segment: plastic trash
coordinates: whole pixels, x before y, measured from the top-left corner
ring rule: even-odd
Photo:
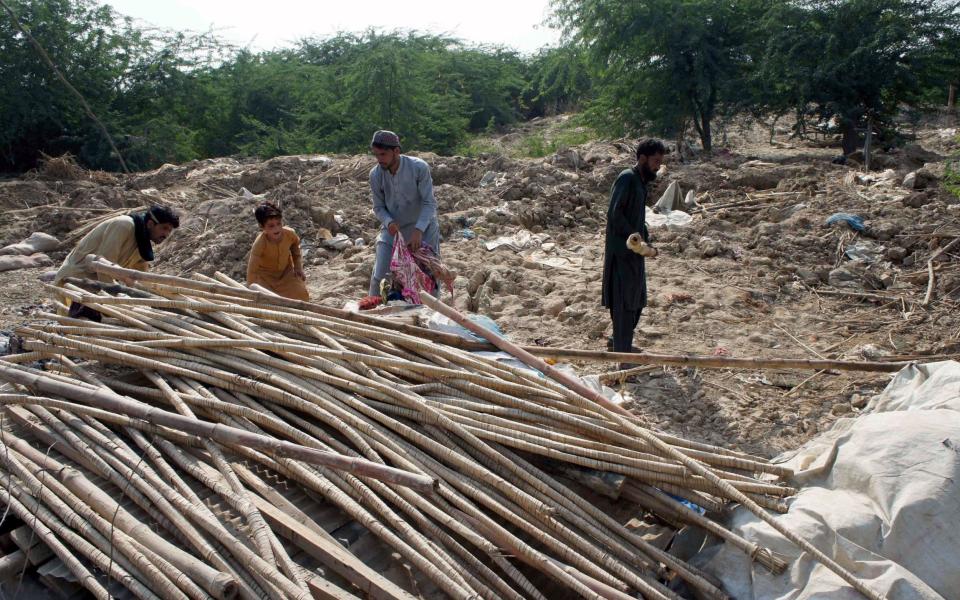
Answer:
[[[266,194],[254,194],[244,187],[240,187],[239,196],[247,200],[261,200],[266,198]]]
[[[454,334],[471,341],[486,341],[478,336],[441,314],[434,312],[424,325],[429,329]],[[503,332],[499,326],[494,320],[487,316],[478,314],[468,314],[467,318],[471,321],[487,329],[492,331],[498,335],[503,336]]]
[[[671,211],[657,214],[657,213],[648,212],[646,216],[646,222],[649,228],[663,226],[670,228],[680,228],[689,225],[694,218],[689,214],[679,210]]]
[[[485,243],[486,250],[491,251],[501,247],[506,247],[516,252],[529,248],[533,248],[541,246],[544,242],[550,238],[549,234],[541,233],[535,234],[525,229],[523,229],[510,236],[501,236]]]
[[[864,232],[866,229],[863,218],[857,215],[847,213],[839,212],[832,215],[826,219],[825,224],[830,225],[841,222],[846,223],[852,230],[859,232]]]
[[[675,500],[679,503],[696,512],[703,516],[706,512],[706,510],[698,505],[680,497],[670,494],[666,494]]]
[[[859,241],[845,246],[844,254],[849,260],[870,264],[875,263],[881,260],[883,255],[883,247],[868,241]]]
[[[348,247],[352,246],[352,242],[348,236],[344,234],[338,234],[330,239],[322,241],[322,245],[337,250],[342,250]]]

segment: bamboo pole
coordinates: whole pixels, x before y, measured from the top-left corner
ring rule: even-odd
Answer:
[[[629,353],[538,347],[524,347],[514,346],[540,358],[602,362],[618,362],[644,365],[682,366],[686,367],[748,370],[761,369],[831,370],[874,372],[896,372],[911,363],[908,362],[848,361],[830,360],[771,358],[743,358],[645,353]]]
[[[59,539],[53,530],[49,527],[21,502],[15,498],[5,489],[0,486],[0,502],[8,507],[12,513],[29,525],[36,534],[66,566],[77,579],[83,587],[99,600],[108,600],[113,598],[93,575]]]
[[[193,525],[166,498],[172,498],[161,479],[148,484],[132,470],[126,467],[119,468],[115,461],[109,463],[89,446],[50,415],[37,410],[34,415],[18,406],[9,406],[7,410],[20,424],[25,427],[44,444],[57,447],[59,452],[84,468],[106,479],[119,488],[163,528],[177,536],[198,552],[202,560],[226,572],[236,573],[222,554],[207,541]],[[262,592],[258,593],[245,579],[236,579],[243,600],[257,600],[262,598]],[[196,509],[190,504],[186,513]],[[46,419],[38,419],[37,415]]]
[[[206,278],[199,282],[169,277],[149,284],[150,293],[133,299],[65,290],[76,299],[106,308],[123,323],[121,327],[56,319],[61,324],[21,330],[28,348],[58,359],[69,371],[47,375],[52,381],[92,393],[127,393],[150,402],[186,406],[211,427],[233,429],[310,449],[406,470],[438,482],[430,495],[360,475],[356,477],[221,441],[223,452],[260,464],[344,509],[456,598],[476,594],[487,600],[516,599],[516,591],[540,600],[542,595],[462,513],[488,527],[510,523],[528,540],[508,539],[538,570],[588,598],[637,591],[655,599],[675,597],[647,576],[681,577],[708,599],[726,598],[710,579],[684,563],[650,547],[585,499],[548,477],[511,449],[551,454],[563,462],[626,467],[641,481],[670,482],[691,497],[700,489],[723,501],[731,496],[682,460],[708,464],[720,482],[758,494],[746,496],[761,504],[775,506],[769,496],[793,493],[790,488],[765,484],[742,473],[772,472],[787,478],[789,471],[759,458],[647,431],[659,445],[633,431],[645,422],[586,401],[575,391],[527,371],[429,342],[416,328],[405,330],[269,303],[259,306],[227,278],[219,289]],[[239,476],[238,464],[206,452],[190,450],[204,444],[195,434],[154,423],[155,442],[171,460],[169,464],[138,429],[148,422],[142,417],[117,415],[62,400],[35,401],[60,411],[62,434],[79,436],[74,443],[131,480],[138,494],[157,484],[163,493],[146,494],[172,519],[184,514],[215,539],[227,535],[182,479],[188,473],[224,494],[232,494],[224,464]],[[237,555],[224,555],[223,565],[241,555],[252,565],[235,565],[246,598],[252,576],[272,598],[294,591],[286,577],[300,568],[290,564],[282,574],[236,547]],[[160,372],[176,390],[93,376],[66,356]],[[113,432],[118,425],[134,440],[149,463]],[[488,554],[489,563],[477,560],[476,552]],[[245,511],[232,497],[228,504]]]
[[[895,372],[910,363],[888,363],[864,361],[815,360],[778,358],[764,359],[642,353],[621,353],[559,348],[521,347],[531,354],[545,358],[607,362],[627,362],[639,365],[690,366],[701,368],[835,370],[874,372]],[[171,276],[125,269],[108,263],[101,258],[91,256],[91,268],[97,272],[126,278],[218,293],[254,301],[256,305],[270,305],[290,308],[400,332],[470,351],[493,349],[494,345],[467,341],[459,336],[360,314],[226,285],[187,280]]]
[[[659,514],[665,514],[676,520],[699,527],[714,536],[741,550],[749,556],[753,557],[774,574],[781,574],[787,566],[786,562],[781,559],[768,550],[764,553],[762,547],[721,527],[717,524],[677,502],[659,490],[649,485],[629,486],[624,493],[636,501],[655,510]]]
[[[361,314],[323,306],[309,302],[290,299],[284,297],[226,285],[194,281],[171,276],[122,268],[94,255],[87,255],[89,268],[95,272],[138,281],[182,286],[188,288],[236,296],[254,301],[257,305],[276,306],[297,309],[325,316],[334,317],[418,336],[428,335],[427,339],[455,347],[470,347],[469,342],[458,335],[444,333]]]
[[[128,481],[135,485],[140,492],[148,496],[154,504],[162,505],[178,527],[183,527],[184,515],[201,530],[211,536],[239,560],[273,599],[280,600],[286,597],[305,600],[310,595],[292,583],[273,566],[265,561],[231,533],[215,518],[211,516],[208,510],[199,508],[174,490],[141,462],[133,467],[127,466],[114,449],[99,445],[96,441],[85,437],[85,432],[77,428],[78,423],[64,423],[42,409],[35,409],[36,414],[50,422],[61,435],[77,448],[81,448],[85,455],[93,454]]]
[[[121,530],[114,529],[111,523],[98,514],[88,505],[82,502],[55,479],[51,479],[35,464],[25,457],[11,450],[7,445],[0,443],[0,459],[8,471],[22,481],[31,494],[92,543],[104,554],[116,559],[119,565],[166,598],[202,598],[207,595],[181,574],[177,569],[155,554],[138,546],[134,539]],[[114,556],[113,548],[120,551]],[[34,473],[45,479],[40,480]]]
[[[606,409],[611,419],[617,421],[668,456],[682,463],[695,473],[703,477],[729,497],[742,505],[792,542],[815,557],[821,563],[865,596],[874,600],[885,600],[886,596],[876,591],[817,548],[767,513],[754,501],[729,483],[722,480],[707,467],[676,450],[624,417],[629,415],[628,411],[608,400],[602,395],[564,372],[560,371],[501,337],[469,320],[453,308],[423,294],[423,302],[430,308],[452,319],[460,325],[481,336],[526,364],[544,373],[589,401],[593,402]]]
[[[223,443],[248,445],[281,455],[290,456],[314,464],[319,464],[342,470],[347,470],[394,483],[408,486],[425,493],[431,493],[436,482],[421,475],[407,472],[360,459],[351,459],[331,453],[327,453],[228,427],[220,426],[170,413],[114,394],[85,388],[54,380],[39,373],[0,364],[0,378],[90,404],[105,410],[110,410],[198,435],[207,436]]]
[[[159,536],[148,526],[137,519],[77,470],[60,462],[37,450],[21,439],[7,440],[11,448],[22,454],[50,473],[79,499],[83,500],[105,519],[109,519],[113,525],[169,561],[176,567],[198,583],[217,600],[232,600],[236,595],[238,590],[235,580],[226,574],[210,567]]]
[[[273,550],[276,540],[257,509],[249,499],[247,490],[243,486],[217,445],[205,439],[202,445],[212,458],[216,466],[229,485],[228,491],[221,488],[215,490],[238,510],[243,515],[252,531],[251,536],[262,558],[268,562],[277,562],[285,574],[295,583],[302,588],[306,588],[305,582],[291,565],[291,561],[284,551],[276,555]],[[180,414],[190,418],[196,418],[193,412],[161,376],[151,371],[144,371],[145,375],[164,395]]]

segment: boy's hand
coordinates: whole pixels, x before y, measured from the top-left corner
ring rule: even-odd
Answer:
[[[395,222],[392,222],[387,226],[388,232],[391,236],[395,236],[399,231],[399,227],[398,226]]]
[[[295,269],[294,272],[295,274],[300,280],[305,281],[305,274],[303,270],[301,269]]]

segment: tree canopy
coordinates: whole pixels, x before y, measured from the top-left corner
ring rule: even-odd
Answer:
[[[556,18],[573,42],[584,48],[592,61],[599,91],[591,113],[604,129],[635,131],[650,129],[668,135],[684,130],[689,124],[695,129],[705,150],[710,151],[712,144],[712,123],[718,112],[738,99],[747,73],[752,66],[751,43],[756,39],[754,23],[766,7],[763,1],[671,0],[555,0]]]
[[[770,32],[758,61],[759,67],[753,75],[755,108],[777,111],[794,111],[801,125],[809,115],[821,122],[835,122],[843,135],[843,148],[848,154],[856,147],[856,129],[865,127],[868,120],[879,127],[890,126],[901,106],[919,101],[930,88],[939,86],[944,90],[960,73],[960,47],[957,43],[958,22],[957,3],[914,0],[816,0],[806,2],[774,3],[765,14],[761,29]]]
[[[946,100],[946,88],[960,80],[960,30],[957,0],[553,0],[552,24],[565,32],[564,42],[528,57],[503,47],[473,45],[447,36],[418,32],[368,31],[301,40],[291,47],[259,52],[233,47],[213,35],[145,29],[93,0],[5,0],[110,131],[127,163],[136,170],[212,156],[237,155],[267,157],[292,153],[364,151],[371,132],[383,127],[401,132],[406,147],[449,154],[473,136],[533,117],[577,110],[602,133],[617,136],[645,133],[677,137],[694,130],[706,151],[713,146],[716,119],[741,114],[795,114],[801,126],[806,120],[832,121],[840,127],[849,152],[868,120],[879,129],[891,129],[902,108]],[[88,167],[116,170],[120,163],[102,134],[5,13],[0,15],[0,173],[27,170],[42,156],[71,152]]]

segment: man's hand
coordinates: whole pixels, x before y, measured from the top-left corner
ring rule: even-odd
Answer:
[[[303,270],[301,269],[295,269],[294,272],[296,277],[300,279],[301,281],[305,281],[305,274]]]
[[[396,236],[399,231],[399,227],[398,226],[395,222],[392,222],[388,225],[387,230],[388,228],[388,233],[392,236]]]
[[[422,232],[418,229],[415,228],[412,233],[409,240],[408,244],[411,250],[415,252],[420,249],[422,241]]]
[[[632,251],[642,256],[650,258],[657,256],[658,251],[647,244],[639,233],[633,233],[628,237],[626,245]]]

